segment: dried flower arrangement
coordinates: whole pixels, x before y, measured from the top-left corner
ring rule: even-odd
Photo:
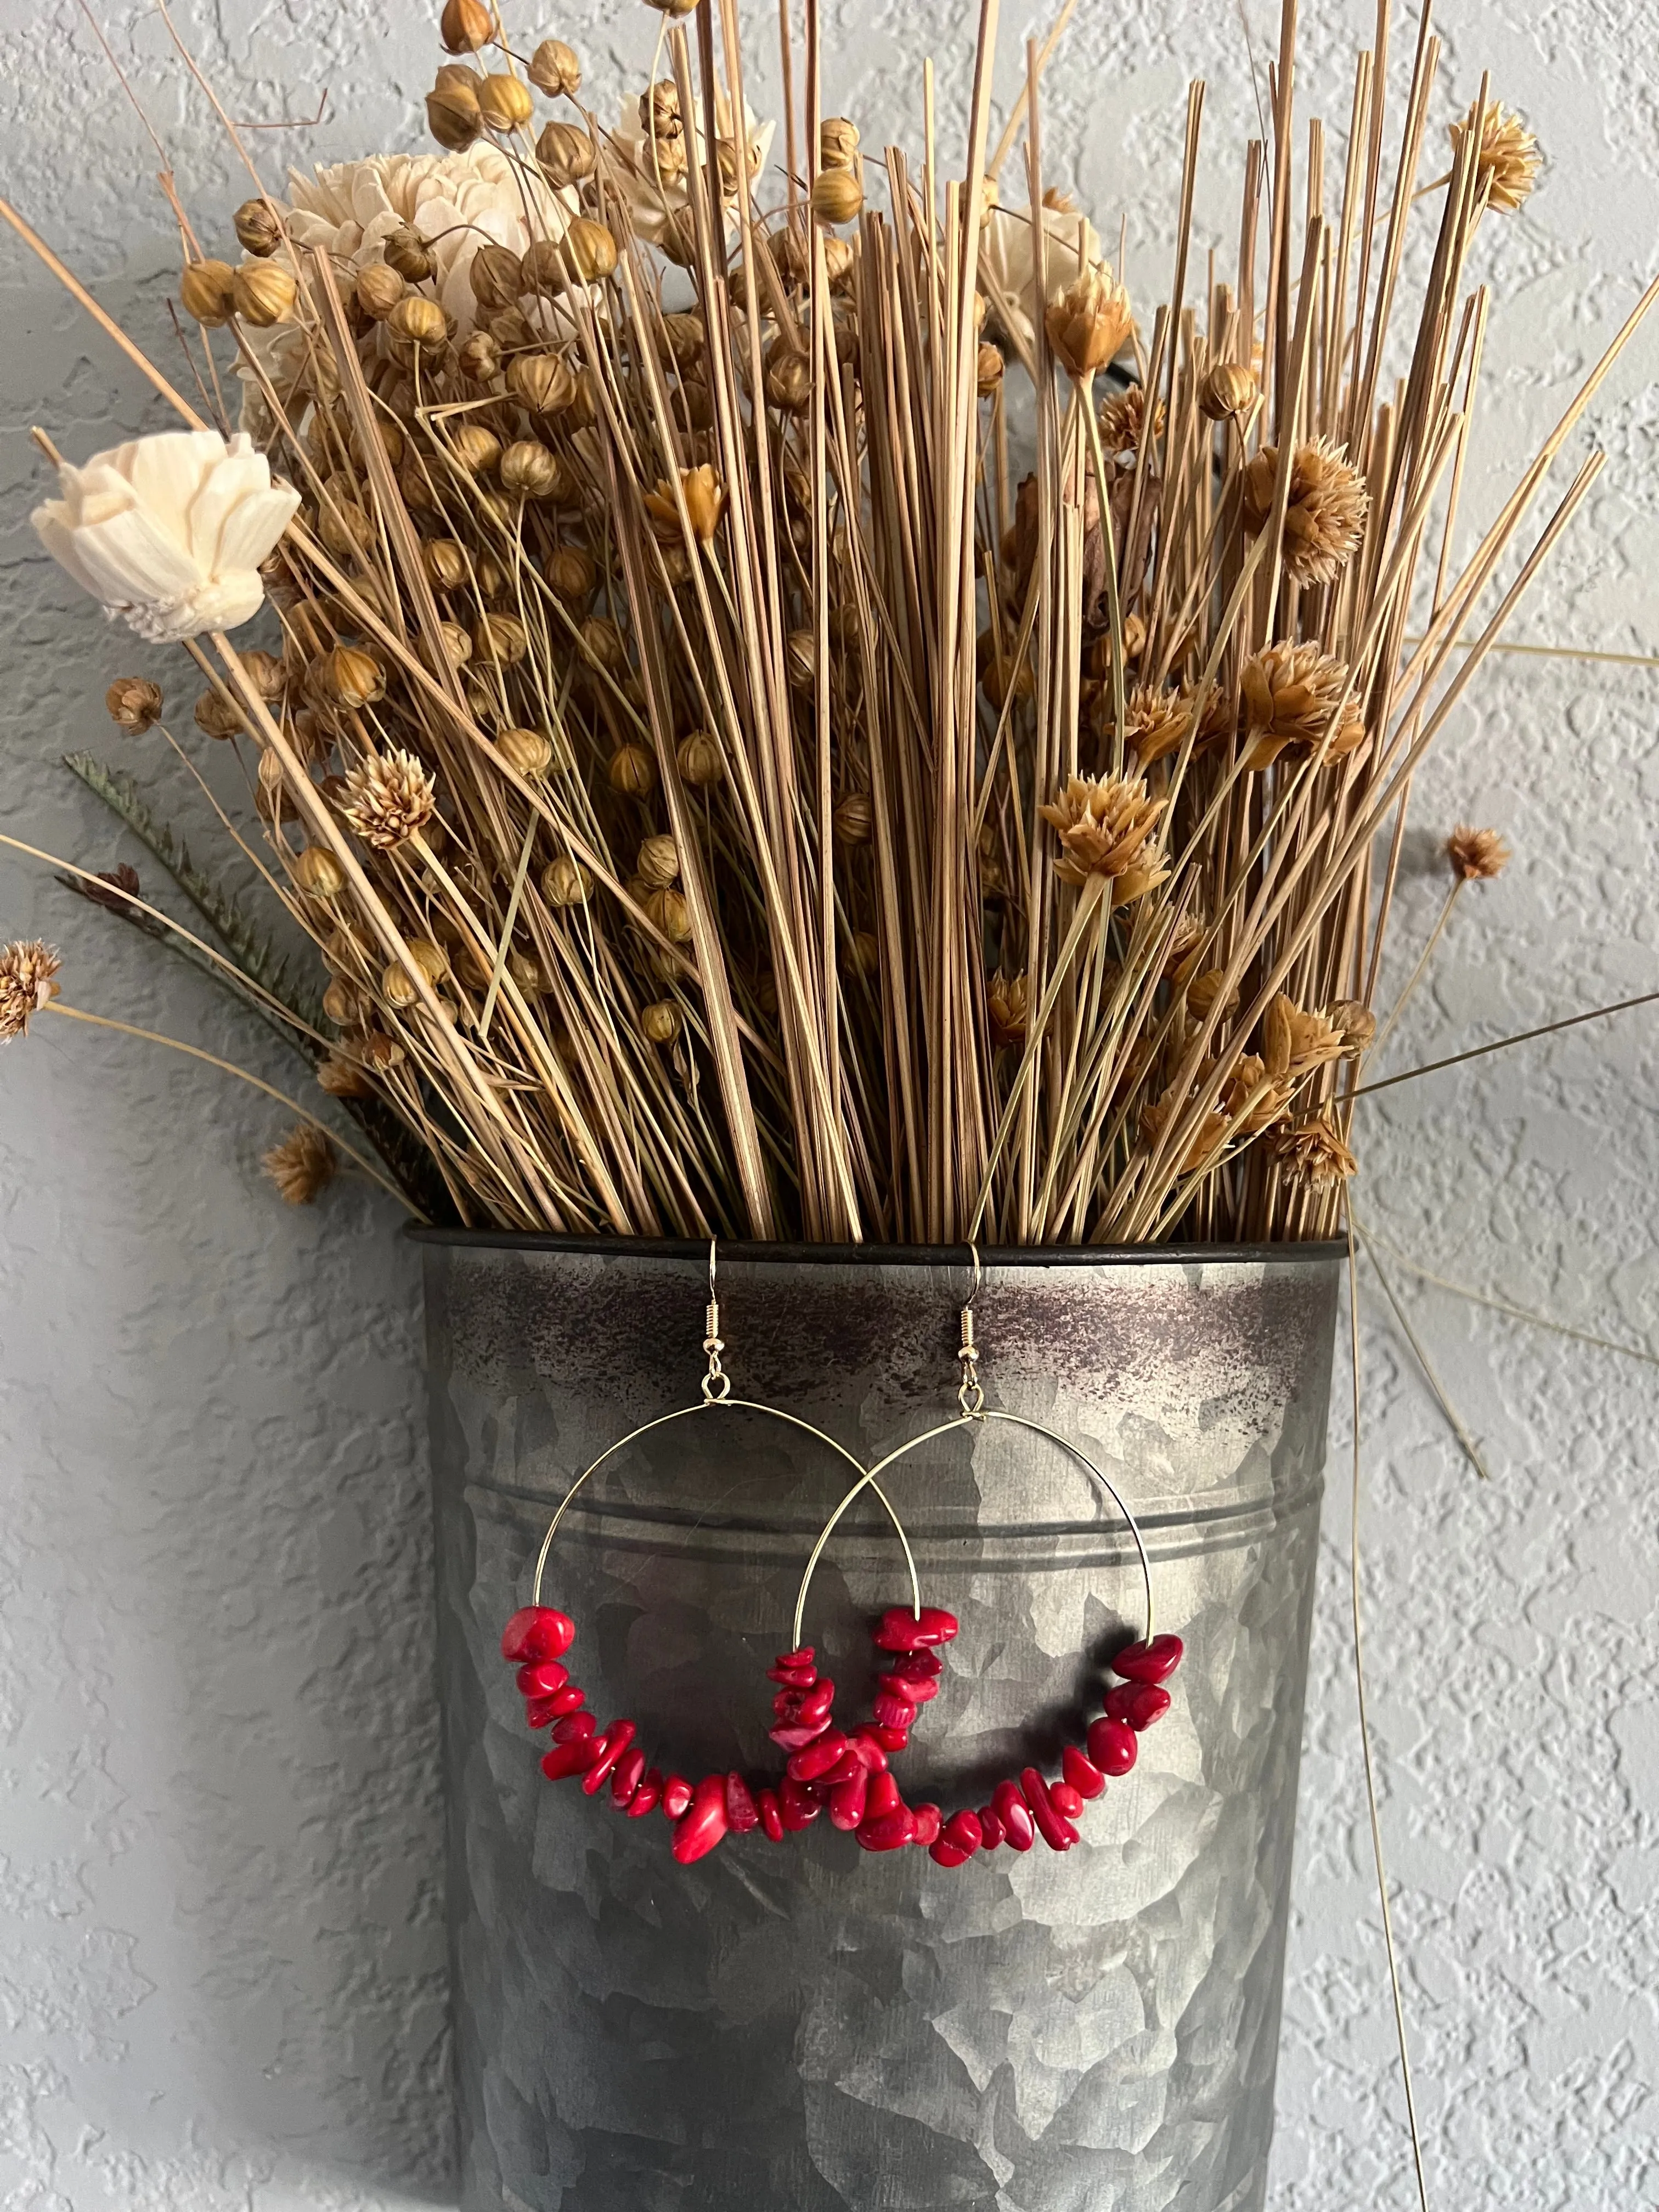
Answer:
[[[811,6],[801,102],[785,10],[783,166],[746,102],[736,0],[661,5],[660,73],[610,127],[582,105],[580,58],[555,38],[522,58],[483,0],[447,0],[428,118],[440,155],[372,156],[250,198],[234,217],[240,261],[211,258],[179,212],[199,412],[110,325],[189,427],[70,467],[37,523],[64,566],[147,638],[180,641],[203,676],[198,727],[245,751],[257,827],[224,826],[320,956],[314,988],[277,966],[261,933],[175,849],[131,783],[82,757],[72,764],[148,842],[202,918],[198,937],[141,898],[132,872],[68,872],[100,905],[229,977],[292,1042],[358,1139],[346,1152],[423,1213],[509,1229],[1010,1243],[1323,1237],[1338,1224],[1413,774],[1597,473],[1593,457],[1513,561],[1552,465],[1652,295],[1644,298],[1465,561],[1453,550],[1489,295],[1465,278],[1481,224],[1532,189],[1534,142],[1480,86],[1434,184],[1419,185],[1438,48],[1424,27],[1396,132],[1377,55],[1360,55],[1340,184],[1328,197],[1321,125],[1292,192],[1294,52],[1280,52],[1268,142],[1248,149],[1237,270],[1191,298],[1202,86],[1192,90],[1170,300],[1139,319],[1091,222],[1044,182],[1037,52],[1000,143],[989,143],[995,7],[982,9],[968,145],[952,179],[928,113],[920,162],[821,110],[823,77]],[[265,1164],[286,1198],[313,1198],[337,1165],[322,1100]],[[57,955],[34,942],[0,962],[0,1035],[55,1003]],[[1495,833],[1459,830],[1449,846],[1455,891],[1504,865]],[[135,736],[160,723],[157,687],[131,677],[111,686],[110,714]],[[282,625],[279,653],[229,642],[264,596]],[[1427,277],[1407,313],[1411,226],[1436,226]]]

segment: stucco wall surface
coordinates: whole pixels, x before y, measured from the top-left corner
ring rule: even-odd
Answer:
[[[291,2212],[445,2202],[444,1981],[416,1268],[389,1204],[343,1188],[313,1212],[283,1209],[254,1171],[283,1117],[203,1067],[108,1034],[48,1021],[0,1064],[0,2203],[10,2212]],[[1584,1340],[1659,1346],[1655,1024],[1644,1011],[1391,1091],[1364,1111],[1361,1217],[1418,1266],[1580,1331],[1552,1334],[1393,1269],[1395,1289],[1489,1468],[1477,1477],[1437,1410],[1374,1274],[1361,1275],[1365,1587],[1377,1763],[1432,2203],[1607,2212],[1659,2203],[1659,1668],[1654,1364]],[[1510,657],[1490,668],[1417,787],[1392,974],[1403,978],[1443,895],[1437,841],[1458,819],[1502,827],[1516,865],[1467,897],[1388,1054],[1399,1068],[1659,984],[1652,889],[1659,678],[1638,665]],[[1536,124],[1549,164],[1534,200],[1479,246],[1498,296],[1465,512],[1480,524],[1659,259],[1659,70],[1643,0],[1447,0],[1434,137],[1491,67],[1496,93]],[[1307,1751],[1273,2212],[1395,2212],[1413,2203],[1358,1754],[1346,1597],[1348,1417],[1338,1411]],[[24,520],[41,480],[26,428],[39,421],[72,456],[164,419],[133,375],[8,237],[0,240],[0,751],[8,830],[98,867],[133,854],[58,758],[85,745],[159,779],[160,754],[118,738],[99,704],[112,676],[159,664],[99,619],[39,554]],[[1131,285],[1144,301],[1166,284],[1187,76],[1210,82],[1198,240],[1232,252],[1238,162],[1257,107],[1237,9],[1085,0],[1048,87],[1046,158],[1113,235],[1124,212]],[[175,252],[152,175],[161,163],[76,4],[0,0],[0,142],[5,191],[163,359]],[[179,0],[173,20],[239,120],[324,119],[254,134],[265,167],[422,143],[418,103],[437,56],[425,12],[378,0]],[[1590,420],[1611,465],[1519,636],[1637,653],[1659,649],[1658,324],[1610,381]],[[78,1002],[186,1038],[283,1081],[276,1048],[189,973],[0,854],[0,935],[40,932],[64,945]],[[827,105],[857,117],[870,143],[917,127],[921,56],[962,50],[968,10],[908,0],[826,0]],[[246,191],[151,5],[96,10],[209,241]],[[571,0],[540,24],[579,46],[602,109],[642,75],[658,19],[635,0]],[[1352,48],[1370,36],[1370,9],[1331,0],[1305,9],[1304,92],[1341,144]],[[1245,0],[1258,69],[1276,37],[1276,9]],[[1006,7],[1004,68],[1044,21]],[[959,134],[966,85],[945,67],[941,113]],[[1395,26],[1395,90],[1417,21]]]

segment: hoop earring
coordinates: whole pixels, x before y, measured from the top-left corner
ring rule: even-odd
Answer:
[[[601,1730],[564,1661],[578,1634],[571,1616],[541,1601],[551,1550],[565,1515],[590,1479],[625,1447],[674,1422],[726,1409],[763,1414],[813,1438],[863,1476],[863,1464],[836,1439],[800,1416],[761,1402],[734,1396],[722,1360],[716,1241],[710,1239],[703,1351],[708,1360],[697,1401],[646,1421],[612,1443],[576,1475],[551,1516],[537,1558],[531,1603],[514,1613],[501,1635],[501,1656],[514,1666],[530,1728],[551,1729],[552,1745],[540,1763],[550,1781],[580,1778],[584,1794],[595,1797],[608,1784],[612,1806],[637,1820],[659,1808],[674,1825],[673,1856],[686,1865],[712,1851],[726,1834],[762,1829],[774,1843],[811,1823],[825,1802],[786,1772],[777,1786],[752,1786],[740,1771],[707,1775],[696,1784],[648,1763],[632,1718],[619,1718]],[[810,1747],[831,1729],[836,1685],[818,1676],[813,1650],[798,1647],[778,1656],[769,1674],[779,1685],[772,1738],[791,1754]],[[880,1485],[872,1486],[891,1521],[906,1559],[915,1613],[922,1612],[915,1557],[902,1524]]]
[[[814,1571],[839,1521],[858,1497],[901,1460],[946,1435],[997,1421],[1051,1441],[1081,1467],[1123,1519],[1135,1547],[1145,1595],[1145,1632],[1108,1662],[1121,1680],[1104,1698],[1104,1711],[1086,1730],[1085,1747],[1064,1747],[1061,1778],[1050,1781],[1032,1764],[998,1783],[988,1805],[943,1816],[938,1806],[907,1806],[890,1771],[872,1779],[866,1790],[858,1840],[873,1852],[924,1844],[937,1863],[953,1868],[1005,1842],[1018,1852],[1030,1849],[1039,1833],[1050,1850],[1066,1851],[1080,1838],[1074,1822],[1111,1778],[1126,1775],[1136,1762],[1139,1735],[1170,1710],[1170,1694],[1163,1686],[1180,1664],[1185,1649],[1179,1636],[1155,1634],[1152,1574],[1146,1546],[1133,1514],[1110,1480],[1079,1446],[1057,1431],[1030,1418],[986,1407],[980,1376],[973,1303],[982,1278],[977,1248],[970,1246],[975,1280],[960,1313],[958,1413],[890,1451],[860,1474],[827,1521],[807,1561],[796,1604],[793,1632],[799,1644]],[[942,1666],[936,1647],[956,1638],[959,1627],[954,1614],[921,1605],[913,1589],[913,1608],[890,1607],[872,1630],[878,1653],[902,1655],[883,1676],[872,1717],[907,1731],[918,1707],[935,1696]]]

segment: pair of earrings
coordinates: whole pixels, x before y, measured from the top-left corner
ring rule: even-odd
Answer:
[[[1152,1580],[1146,1547],[1133,1516],[1111,1482],[1075,1444],[1035,1420],[987,1407],[979,1377],[973,1301],[981,1279],[978,1253],[973,1250],[974,1286],[961,1310],[957,1412],[866,1467],[834,1438],[796,1414],[734,1396],[722,1362],[716,1247],[711,1241],[704,1352],[708,1360],[698,1401],[646,1422],[613,1443],[575,1477],[550,1520],[537,1561],[532,1601],[509,1620],[501,1642],[503,1658],[515,1666],[530,1729],[552,1734],[541,1767],[550,1781],[577,1780],[590,1798],[606,1791],[612,1807],[635,1820],[661,1811],[672,1824],[674,1858],[689,1866],[732,1836],[759,1830],[774,1844],[807,1828],[823,1814],[872,1853],[921,1845],[939,1865],[953,1868],[1003,1844],[1023,1853],[1040,1839],[1054,1851],[1071,1849],[1085,1806],[1135,1765],[1139,1735],[1170,1710],[1168,1682],[1183,1656],[1180,1637],[1154,1633]],[[655,1429],[723,1408],[760,1413],[805,1434],[848,1463],[857,1476],[818,1535],[804,1571],[793,1615],[793,1644],[766,1672],[775,1688],[770,1738],[787,1756],[781,1775],[759,1784],[736,1771],[690,1779],[651,1764],[633,1720],[621,1717],[601,1729],[565,1662],[578,1632],[568,1614],[540,1602],[547,1564],[562,1518],[582,1487],[622,1449]],[[956,1615],[923,1603],[914,1552],[880,1478],[913,1452],[957,1431],[995,1420],[1049,1439],[1079,1464],[1122,1516],[1135,1546],[1145,1595],[1145,1632],[1109,1662],[1117,1677],[1081,1747],[1065,1745],[1058,1778],[1030,1763],[997,1783],[987,1804],[945,1814],[936,1803],[908,1804],[892,1771],[921,1709],[937,1696],[945,1667],[939,1652],[959,1634]],[[862,1721],[836,1725],[836,1686],[801,1639],[812,1577],[839,1522],[867,1489],[890,1518],[908,1567],[911,1602],[885,1610],[872,1627],[878,1686]]]

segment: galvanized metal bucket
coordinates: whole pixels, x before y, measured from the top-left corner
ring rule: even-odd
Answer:
[[[497,1638],[528,1584],[541,1534],[574,1474],[622,1432],[698,1395],[708,1255],[699,1247],[430,1233],[425,1245],[450,1853],[450,1895],[464,2212],[1259,2212],[1266,2188],[1304,1681],[1338,1275],[1334,1247],[988,1255],[976,1310],[986,1399],[1073,1437],[1130,1502],[1150,1552],[1160,1622],[1188,1642],[1171,1713],[1144,1738],[1137,1768],[1087,1810],[1071,1853],[997,1851],[947,1872],[916,1849],[872,1857],[824,1821],[777,1846],[752,1833],[681,1869],[660,1817],[632,1822],[569,1784],[547,1784]],[[766,1665],[784,1647],[805,1556],[849,1479],[844,1462],[763,1416],[732,1412],[669,1425],[616,1456],[568,1513],[550,1563],[549,1595],[580,1624],[571,1663],[601,1717],[633,1716],[653,1757],[684,1771],[775,1769]],[[1128,1534],[1067,1454],[1024,1431],[996,1424],[949,1437],[893,1469],[892,1492],[930,1601],[961,1616],[943,1682],[899,1764],[907,1799],[974,1805],[1024,1762],[1048,1768],[1099,1705],[1102,1655],[1140,1620],[1140,1589]],[[969,1280],[965,1255],[736,1246],[720,1254],[723,1333],[736,1393],[799,1414],[865,1459],[954,1412],[958,1311]],[[860,1711],[872,1669],[867,1617],[908,1593],[891,1522],[866,1499],[842,1523],[814,1583],[806,1635]]]

